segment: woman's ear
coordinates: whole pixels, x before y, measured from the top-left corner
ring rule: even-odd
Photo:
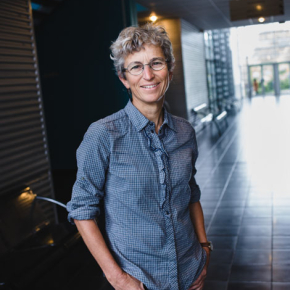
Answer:
[[[169,81],[171,82],[173,78],[173,72],[169,72]]]
[[[118,76],[120,80],[124,85],[127,89],[130,89],[130,86],[128,81],[123,77],[121,73],[119,73]]]

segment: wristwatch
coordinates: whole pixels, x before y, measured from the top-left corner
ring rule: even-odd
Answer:
[[[213,245],[211,241],[207,241],[209,242],[201,243],[200,243],[202,247],[206,247],[210,249],[210,251],[213,251]]]

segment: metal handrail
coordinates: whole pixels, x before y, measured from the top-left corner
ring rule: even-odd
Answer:
[[[38,196],[37,197],[37,194],[35,198],[41,200],[45,200],[58,205],[64,208],[66,208],[66,205],[65,204],[50,198]]]

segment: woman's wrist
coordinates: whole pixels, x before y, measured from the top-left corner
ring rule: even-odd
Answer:
[[[114,268],[106,271],[104,271],[106,278],[109,282],[109,283],[113,284],[120,280],[124,277],[125,272],[118,266],[116,265]]]
[[[202,248],[206,251],[207,255],[210,255],[211,252],[209,248],[208,247],[204,247]]]

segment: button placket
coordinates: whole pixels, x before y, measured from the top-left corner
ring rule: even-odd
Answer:
[[[168,168],[168,155],[165,149],[162,141],[157,134],[152,134],[152,124],[150,124],[145,130],[146,137],[148,138],[148,142],[149,148],[153,151],[156,158],[158,169],[160,186],[161,186],[160,206],[164,214],[168,238],[167,245],[169,262],[168,264],[170,276],[169,280],[171,285],[170,289],[174,289],[175,290],[179,289],[178,280],[178,271],[176,263],[177,259],[176,247],[175,240],[174,228],[170,206],[169,196],[170,188],[170,184]]]
[[[164,183],[165,186],[163,196],[162,206],[167,226],[168,238],[168,250],[170,262],[169,263],[169,270],[172,274],[170,279],[171,289],[179,289],[178,276],[178,271],[176,262],[177,260],[176,246],[174,228],[170,206],[169,191],[170,193],[170,184],[168,168],[168,155],[163,145],[163,143],[156,134],[153,138],[155,147],[159,149],[159,150],[155,152],[158,162],[159,166],[159,170],[160,182]]]

